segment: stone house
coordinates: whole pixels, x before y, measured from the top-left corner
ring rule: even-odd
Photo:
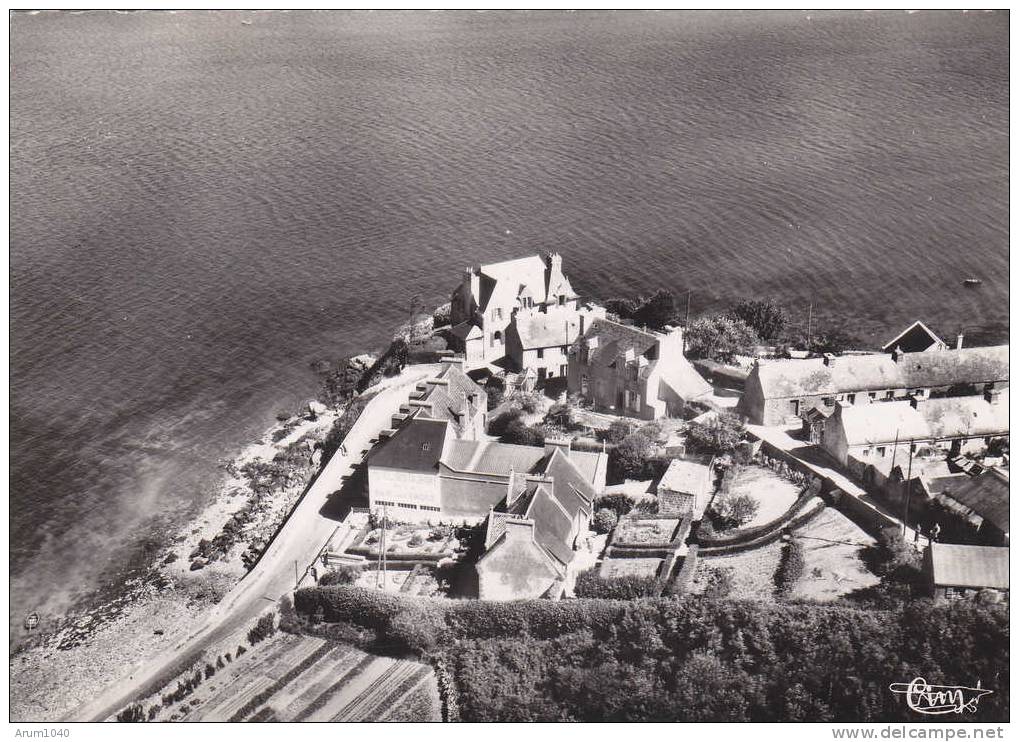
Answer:
[[[479,523],[505,498],[509,479],[513,471],[537,475],[563,470],[564,459],[590,487],[599,492],[605,487],[607,454],[572,451],[570,441],[547,440],[544,447],[512,445],[482,439],[460,438],[457,421],[450,419],[433,419],[419,411],[401,420],[394,420],[398,427],[382,432],[379,443],[370,453],[367,460],[367,482],[369,505],[372,510],[387,507],[392,518],[406,521]]]
[[[568,389],[593,405],[595,409],[647,420],[680,416],[687,404],[710,395],[711,387],[684,356],[682,330],[678,328],[666,328],[666,332],[657,332],[626,325],[603,318],[595,318],[582,336],[571,346],[568,370]]]
[[[556,253],[548,253],[545,257],[533,256],[468,268],[461,283],[452,294],[450,308],[451,338],[454,349],[464,353],[468,370],[494,365],[513,371],[533,371],[538,379],[565,376],[564,365],[568,362],[565,350],[583,330],[590,317],[603,315],[605,310],[581,301],[562,269],[562,257]]]
[[[559,596],[572,572],[576,541],[587,532],[597,491],[572,462],[563,449],[559,447],[541,473],[512,473],[508,479],[505,499],[495,506],[488,515],[485,538],[485,552],[476,565],[480,599],[503,600]]]
[[[975,476],[959,475],[935,497],[951,512],[969,521],[976,530],[981,543],[993,546],[1009,546],[1009,521],[1010,479],[1008,470],[991,466]]]
[[[715,478],[712,456],[673,459],[656,487],[659,506],[658,513],[664,515],[692,516],[693,521],[700,520],[713,492]]]
[[[1009,433],[1008,399],[1009,391],[987,391],[984,396],[928,398],[918,397],[911,400],[859,405],[838,404],[824,425],[823,448],[844,466],[875,464],[897,456],[905,457],[923,447],[937,447],[953,454],[979,452],[995,438],[1007,437]]]
[[[1000,600],[1007,600],[1009,592],[1009,549],[1005,547],[981,546],[933,542],[925,551],[923,569],[930,595],[937,600],[957,600],[975,596],[982,591],[988,591]]]
[[[827,353],[823,358],[758,360],[749,374],[736,411],[754,424],[777,426],[802,425],[801,415],[815,408],[829,412],[838,404],[853,406],[941,394],[976,392],[1007,387],[1009,372],[1009,346],[999,346],[913,352],[835,356]]]

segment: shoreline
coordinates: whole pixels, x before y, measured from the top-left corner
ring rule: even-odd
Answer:
[[[248,549],[260,542],[262,550],[319,468],[312,446],[322,441],[344,408],[328,409],[312,418],[300,413],[275,423],[228,461],[215,495],[198,513],[179,525],[148,564],[140,564],[131,569],[129,579],[114,587],[100,588],[78,607],[57,620],[56,627],[13,648],[10,656],[11,718],[28,721],[57,721],[107,685],[117,680],[124,667],[144,656],[170,647],[188,635],[194,624],[249,572],[242,558]],[[303,472],[270,492],[256,493],[244,471],[247,465],[270,464],[279,454],[306,454]],[[255,501],[260,504],[254,517],[244,525],[226,553],[193,570],[191,556],[203,542],[213,541],[248,503]]]

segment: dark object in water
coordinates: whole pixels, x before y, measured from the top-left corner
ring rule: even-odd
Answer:
[[[164,631],[160,629],[157,629],[153,631],[154,636],[155,635],[159,635],[160,636],[164,635]]]
[[[981,279],[973,278],[966,278],[963,282],[964,285],[968,287],[974,287],[979,286],[983,283]]]

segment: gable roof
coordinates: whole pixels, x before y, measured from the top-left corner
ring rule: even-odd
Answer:
[[[838,407],[834,417],[840,418],[848,446],[889,443],[897,439],[901,442],[929,437],[929,429],[923,416],[907,401],[894,401]]]
[[[975,477],[967,477],[963,474],[964,481],[952,484],[943,494],[960,503],[978,514],[1005,534],[1009,534],[1009,474],[997,467],[985,470]]]
[[[876,390],[940,387],[966,383],[977,385],[1008,380],[1009,372],[1008,345],[900,354],[899,361],[887,354],[849,355],[838,357],[828,366],[823,358],[759,361],[750,376],[757,375],[766,398],[780,398],[810,395],[831,395]]]
[[[990,403],[982,396],[950,397],[929,399],[920,403],[919,410],[926,421],[932,437],[947,437],[962,436],[971,437],[1000,435],[1009,431],[1009,392],[1006,388],[1000,392],[999,400],[995,403]]]
[[[711,457],[704,457],[708,460],[676,458],[672,460],[658,484],[659,490],[668,489],[673,491],[700,495],[710,490],[712,475],[710,463]]]
[[[882,347],[883,352],[891,352],[897,348],[905,352],[922,352],[934,346],[938,349],[946,349],[946,343],[921,321],[916,321],[902,332]]]
[[[515,326],[523,349],[544,348],[572,344],[577,338],[579,331],[579,315],[575,310],[563,308],[551,307],[548,312],[539,312],[522,315],[518,313],[515,319]]]
[[[447,421],[415,416],[407,420],[392,437],[382,442],[369,456],[369,466],[424,472],[435,472],[442,453],[448,425]]]
[[[534,537],[536,542],[563,565],[569,564],[574,555],[570,539],[574,520],[545,484],[536,487],[525,515],[534,522]]]
[[[659,337],[648,331],[602,318],[596,318],[578,342],[583,343],[596,337],[598,341],[596,347],[589,347],[589,364],[608,366],[616,362],[617,358],[625,356],[628,350],[632,349],[635,357],[643,355],[659,342]]]
[[[990,588],[1002,590],[1009,590],[1009,565],[1008,560],[1009,548],[1003,547],[977,546],[934,542],[930,545],[932,574],[935,585],[974,588]]]
[[[686,401],[691,401],[709,394],[713,391],[711,386],[681,353],[677,353],[660,361],[662,372],[661,379],[677,396]]]
[[[454,363],[445,363],[443,367],[433,379],[440,383],[434,383],[430,380],[423,382],[424,391],[412,393],[411,399],[420,402],[428,402],[431,408],[426,408],[428,418],[451,421],[461,433],[465,414],[475,414],[481,406],[486,406],[487,393]],[[473,395],[475,401],[472,405],[469,400]]]

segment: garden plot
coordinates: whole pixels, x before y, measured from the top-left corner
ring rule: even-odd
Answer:
[[[757,501],[759,508],[754,518],[742,527],[751,527],[767,523],[781,516],[795,503],[800,493],[800,487],[765,467],[749,465],[742,468],[737,475],[731,489],[732,496],[744,494]]]
[[[459,543],[454,535],[451,527],[431,526],[416,524],[394,524],[385,530],[386,555],[402,558],[412,558],[416,556],[435,560],[443,556],[452,556]],[[378,558],[382,536],[382,530],[377,528],[369,531],[352,546],[348,548],[347,552],[373,558]]]
[[[805,566],[803,574],[792,590],[791,597],[825,601],[837,599],[858,589],[869,587],[878,583],[881,579],[868,570],[860,556],[861,549],[876,544],[872,538],[844,515],[833,508],[827,509],[794,533],[803,546]]]
[[[352,647],[317,638],[278,634],[249,652],[202,685],[188,704],[187,720],[226,721],[332,721],[377,721],[385,719],[404,721],[439,721],[441,716],[437,685],[431,668],[421,663],[368,654]]]
[[[691,593],[703,593],[713,569],[731,568],[733,577],[730,598],[774,602],[775,583],[774,578],[779,562],[782,545],[781,540],[771,544],[744,552],[731,555],[699,559],[690,588]]]
[[[613,537],[612,543],[620,545],[626,544],[649,545],[669,545],[681,521],[677,518],[665,518],[661,517],[647,518],[636,518],[632,516],[621,519],[616,527]]]

